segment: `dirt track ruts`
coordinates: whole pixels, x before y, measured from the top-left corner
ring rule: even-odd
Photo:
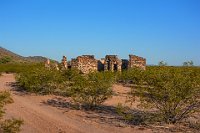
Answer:
[[[23,124],[21,133],[112,133],[118,133],[141,132],[145,132],[140,130],[129,127],[120,127],[112,126],[108,124],[101,124],[93,122],[89,122],[82,117],[78,116],[77,113],[74,113],[75,111],[68,112],[64,110],[63,110],[44,104],[44,102],[48,100],[57,97],[55,96],[50,96],[52,95],[44,96],[40,96],[21,93],[16,91],[12,91],[13,86],[12,88],[11,84],[16,82],[13,74],[3,74],[0,78],[0,90],[10,90],[12,94],[12,98],[14,99],[14,103],[7,105],[6,106],[6,113],[5,117],[8,118],[19,118],[24,120],[24,126]]]

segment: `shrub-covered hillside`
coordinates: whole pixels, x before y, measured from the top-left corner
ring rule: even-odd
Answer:
[[[15,63],[19,62],[17,63],[22,62],[43,62],[47,59],[44,57],[40,56],[36,56],[24,57],[8,50],[0,46],[0,64],[3,64],[13,62]]]

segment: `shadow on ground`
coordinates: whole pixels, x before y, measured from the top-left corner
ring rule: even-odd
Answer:
[[[7,82],[6,85],[7,86],[12,89],[10,89],[13,93],[13,94],[21,96],[27,95],[31,94],[29,92],[25,91],[25,89],[20,87],[16,82]]]
[[[120,112],[118,107],[102,105],[96,107],[91,110],[89,110],[85,107],[74,103],[69,100],[69,98],[59,97],[61,96],[55,96],[55,97],[46,101],[43,101],[40,103],[57,108],[64,111],[77,110],[84,112],[84,115],[77,115],[80,117],[89,121],[94,121],[101,124],[108,124],[112,126],[121,127],[125,127],[129,126],[134,128],[137,127],[141,130],[150,129],[156,132],[198,132],[200,128],[200,125],[198,124],[189,123],[188,125],[184,126],[180,125],[182,124],[177,125],[167,126],[159,122],[159,115],[155,112],[142,111],[137,109],[130,109]],[[6,85],[10,87],[13,94],[14,94],[21,96],[28,95],[31,94],[27,92],[22,88],[21,88],[14,82],[8,82]]]
[[[74,104],[68,99],[60,97],[55,97],[55,98],[44,101],[42,103],[49,106],[55,107],[61,110],[66,111],[75,110],[79,110],[84,112],[84,115],[79,115],[77,116],[81,117],[86,120],[96,122],[102,124],[109,124],[110,126],[123,127],[128,127],[137,128],[141,130],[150,129],[154,132],[191,132],[198,133],[200,128],[195,125],[195,128],[191,128],[191,124],[186,126],[180,123],[175,125],[169,125],[165,124],[160,121],[160,115],[156,112],[146,112],[136,109],[131,109],[124,111],[126,112],[119,113],[119,107],[101,105],[101,106],[96,107],[91,110],[88,110],[88,109],[84,107],[80,108],[78,104]]]
[[[84,117],[86,119],[90,120],[94,120],[95,122],[111,124],[111,125],[123,127],[130,126],[140,126],[138,125],[146,126],[151,120],[152,122],[152,116],[156,116],[153,113],[149,112],[145,112],[135,109],[131,109],[127,112],[120,112],[119,114],[119,110],[118,107],[110,106],[103,105],[95,107],[94,108],[89,110],[85,107],[83,106],[81,107],[77,104],[70,102],[70,100],[63,98],[59,97],[55,97],[55,98],[47,100],[48,101],[43,101],[43,105],[44,104],[55,107],[59,109],[67,111],[72,110],[79,110],[84,111],[86,115],[80,117]],[[129,115],[130,113],[131,115],[131,116]]]

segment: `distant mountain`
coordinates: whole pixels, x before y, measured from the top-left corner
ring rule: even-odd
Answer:
[[[44,62],[46,61],[46,57],[38,56],[34,56],[24,57],[15,53],[4,48],[0,46],[0,59],[1,61],[10,62],[10,61],[15,62],[34,62],[38,63],[40,62]]]
[[[44,62],[48,59],[46,57],[38,56],[28,56],[30,57],[25,57],[26,60],[34,62]]]

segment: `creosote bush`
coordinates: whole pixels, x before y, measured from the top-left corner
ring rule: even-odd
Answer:
[[[118,75],[118,80],[124,83],[138,84],[138,83],[142,81],[144,74],[145,71],[138,68],[133,68],[126,70],[122,71],[122,73]]]
[[[16,73],[27,72],[37,67],[41,67],[44,65],[40,63],[9,63],[7,64],[0,64],[0,74],[1,72],[6,73]]]
[[[60,89],[64,86],[62,86],[63,81],[63,77],[62,77],[61,73],[55,70],[49,70],[43,67],[39,66],[38,67],[34,67],[30,70],[21,72],[16,78],[17,78],[17,81],[20,86],[21,87],[29,92],[33,92],[43,94],[49,94],[53,93],[56,89]]]
[[[90,109],[101,104],[106,100],[111,97],[113,93],[111,88],[113,83],[120,81],[125,83],[134,84],[131,94],[132,100],[135,97],[139,97],[141,101],[141,106],[146,108],[150,107],[154,110],[157,110],[160,115],[160,118],[167,123],[176,123],[185,119],[200,109],[200,68],[196,67],[169,67],[165,66],[153,67],[147,67],[147,70],[145,71],[135,68],[124,71],[120,73],[106,72],[96,72],[88,74],[80,74],[80,70],[72,69],[64,71],[48,70],[46,68],[39,66],[35,66],[30,69],[26,69],[26,71],[20,72],[17,78],[18,84],[26,90],[31,92],[47,94],[51,93],[55,93],[55,91],[58,91],[60,95],[70,97],[77,103],[83,107],[86,107]],[[127,118],[130,118],[129,114]]]
[[[133,89],[132,90],[132,96],[134,97],[136,96],[140,98],[142,107],[150,107],[158,110],[159,113],[161,118],[167,123],[176,123],[185,119],[192,115],[194,113],[200,110],[200,69],[198,68],[189,67],[185,68],[177,67],[178,68],[172,67],[157,67],[155,68],[150,68],[145,71],[141,79],[142,82],[138,82],[139,85]]]
[[[12,61],[12,58],[11,58],[7,56],[0,58],[0,64],[4,64],[8,63]]]
[[[114,82],[116,81],[115,74],[111,72],[96,72],[88,74],[80,74],[80,71],[76,69],[71,69],[63,71],[51,70],[49,70],[41,66],[37,66],[39,67],[34,67],[30,70],[22,72],[19,73],[17,77],[18,85],[27,91],[30,92],[38,93],[43,94],[56,94],[68,97],[72,97],[73,101],[82,105],[88,108],[91,108],[101,104],[102,103],[107,99],[112,96],[112,91],[111,87]]]
[[[111,87],[114,80],[112,77],[113,76],[112,73],[108,72],[94,72],[96,73],[91,73],[88,75],[81,75],[75,78],[74,81],[74,85],[71,89],[72,95],[73,100],[77,103],[79,103],[85,107],[90,109],[98,105],[99,105],[112,96],[112,91]]]
[[[3,120],[3,118],[2,118],[4,113],[5,113],[3,109],[3,107],[7,104],[9,104],[13,102],[12,98],[10,97],[10,93],[8,92],[0,92],[0,132],[3,133],[16,133],[20,131],[20,128],[23,123],[23,121],[22,120],[14,119],[15,118],[11,119]]]

